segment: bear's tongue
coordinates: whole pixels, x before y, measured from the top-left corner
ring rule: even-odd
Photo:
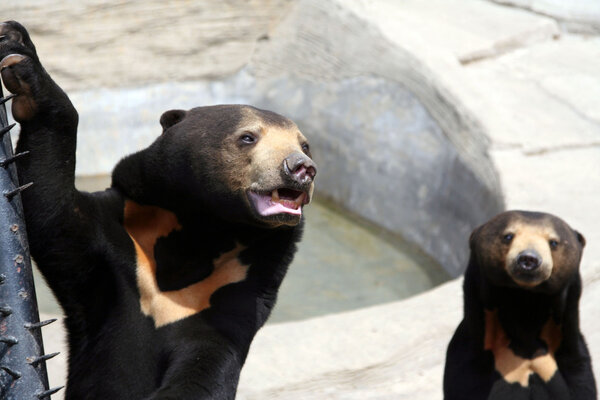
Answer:
[[[285,213],[295,215],[301,215],[302,211],[301,207],[304,202],[306,197],[306,193],[283,189],[279,190],[275,189],[269,194],[261,194],[253,192],[249,192],[250,196],[254,203],[256,209],[260,215],[267,216]]]

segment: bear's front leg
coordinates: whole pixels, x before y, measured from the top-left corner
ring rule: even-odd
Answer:
[[[0,22],[0,73],[5,87],[15,95],[12,100],[12,115],[21,124],[17,152],[30,151],[28,155],[17,160],[17,166],[20,184],[34,182],[33,186],[22,194],[22,198],[28,235],[30,239],[31,253],[63,305],[67,294],[75,289],[81,290],[81,280],[87,273],[84,268],[92,264],[84,257],[94,239],[89,237],[94,230],[94,223],[86,215],[94,215],[93,204],[76,191],[74,185],[75,155],[78,114],[67,96],[51,78],[40,63],[35,48],[25,28],[16,21]]]
[[[222,338],[216,338],[210,339],[205,336],[200,340],[191,342],[187,339],[180,340],[177,345],[170,353],[169,364],[159,388],[149,397],[144,400],[234,400],[236,396],[237,386],[243,361],[239,351],[226,340]]]
[[[20,183],[35,182],[34,186],[23,199],[27,222],[35,233],[38,225],[50,220],[67,203],[73,202],[76,135],[78,119],[77,113],[67,96],[50,77],[41,64],[27,32],[23,26],[13,21],[0,23],[0,73],[5,87],[16,96],[12,100],[12,115],[21,127],[17,151],[31,151],[30,155],[19,160],[18,165]]]

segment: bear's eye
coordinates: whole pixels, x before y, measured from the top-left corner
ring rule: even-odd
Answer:
[[[557,240],[553,240],[553,239],[549,241],[550,248],[554,250],[558,247],[558,243],[559,244]]]
[[[304,153],[308,154],[310,150],[310,147],[308,143],[303,143],[305,144],[301,144],[303,145],[301,146]]]
[[[502,241],[507,244],[511,242],[514,237],[514,234],[510,233],[507,233],[509,234],[505,234],[502,238]]]
[[[244,133],[246,134],[241,135],[239,139],[242,143],[247,144],[251,144],[255,143],[257,139],[256,138],[255,136],[249,133]]]

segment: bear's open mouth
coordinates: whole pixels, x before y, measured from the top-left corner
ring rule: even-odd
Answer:
[[[309,196],[307,192],[286,188],[280,188],[267,192],[260,193],[249,191],[249,198],[253,204],[257,212],[262,216],[269,216],[283,213],[287,214],[298,215],[302,215],[302,206],[310,201]]]

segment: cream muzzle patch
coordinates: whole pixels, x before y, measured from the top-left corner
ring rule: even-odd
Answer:
[[[552,252],[549,243],[552,240],[557,240],[558,237],[554,229],[548,225],[531,225],[517,220],[506,228],[505,233],[514,235],[505,259],[505,268],[507,272],[516,283],[525,287],[533,287],[548,279],[552,275],[553,269],[553,261]],[[537,262],[531,262],[533,265],[529,267],[524,267],[530,263],[529,259],[537,259]]]

